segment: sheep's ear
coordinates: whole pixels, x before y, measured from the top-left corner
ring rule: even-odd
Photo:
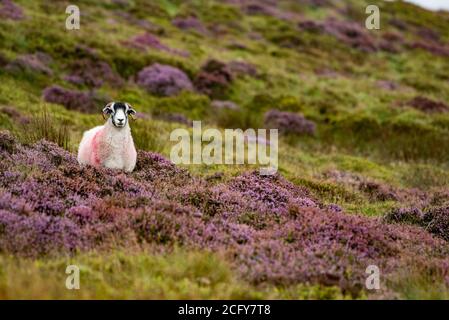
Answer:
[[[113,109],[112,108],[113,102],[112,102],[110,103],[109,103],[104,107],[102,111],[104,115],[108,115],[112,113],[113,113]]]
[[[113,113],[113,108],[112,110],[113,102],[110,102],[112,103],[108,103],[103,109],[102,112],[102,116],[105,121],[106,119],[105,115],[109,115]]]
[[[130,104],[126,103],[126,104],[128,108],[127,114],[128,113],[130,115],[135,115],[137,113]]]
[[[130,115],[134,120],[134,117],[137,113],[132,107],[131,105],[127,104],[128,108],[128,112],[127,110],[128,115]]]

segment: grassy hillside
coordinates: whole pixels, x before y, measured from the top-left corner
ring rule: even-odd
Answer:
[[[0,298],[213,298],[286,299],[329,298],[448,298],[449,224],[449,12],[431,12],[404,2],[311,0],[217,1],[195,0],[22,1],[0,0]],[[169,141],[170,132],[177,128],[191,129],[192,120],[202,120],[205,128],[280,128],[279,175],[263,177],[250,165],[204,165],[174,166],[168,160],[173,143]],[[84,130],[103,123],[101,110],[108,101],[127,101],[140,113],[131,126],[138,153],[137,168],[131,175],[100,168],[79,168],[75,153]],[[81,266],[81,291],[65,290],[65,268],[69,263]],[[365,29],[365,7],[375,2],[381,10],[381,30]],[[366,267],[372,263],[381,269],[381,291],[365,289]],[[80,30],[65,29],[66,8],[68,4],[78,4],[81,14]]]

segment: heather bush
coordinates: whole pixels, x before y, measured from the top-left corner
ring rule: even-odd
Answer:
[[[417,41],[410,44],[409,43],[409,47],[412,49],[419,49],[427,51],[432,54],[445,57],[449,56],[449,47],[444,45],[432,42],[431,43],[424,41]]]
[[[246,76],[257,77],[258,75],[258,71],[255,65],[242,61],[232,61],[227,64],[227,66],[233,75],[238,77],[241,76]]]
[[[428,28],[424,27],[420,27],[419,29],[418,27],[417,35],[421,37],[424,40],[434,42],[439,42],[441,39],[441,35],[438,31]]]
[[[388,186],[378,183],[370,181],[363,181],[359,186],[360,190],[366,193],[375,200],[379,201],[398,200],[398,196],[392,188]]]
[[[416,208],[395,208],[389,212],[385,215],[384,219],[389,222],[406,223],[415,224],[419,225],[423,222],[424,214],[420,209]]]
[[[394,209],[385,215],[384,219],[389,222],[393,222],[414,224],[423,227],[427,231],[438,236],[444,240],[449,241],[449,208],[446,204],[442,206],[436,206],[430,207],[423,211],[417,208],[398,208]]]
[[[2,18],[14,20],[20,20],[24,18],[24,14],[22,8],[16,4],[11,0],[1,0],[0,3],[0,17]]]
[[[233,79],[232,73],[229,68],[226,64],[217,60],[208,60],[201,68],[200,72],[196,76],[194,80],[194,84],[196,89],[200,92],[205,94],[212,98],[221,99],[225,97]]]
[[[166,46],[161,43],[158,37],[152,34],[148,33],[143,33],[145,34],[137,35],[135,36],[128,41],[125,41],[125,44],[130,45],[128,46],[134,47],[141,50],[144,50],[148,48],[152,48],[164,51],[169,51],[169,47]]]
[[[314,282],[326,285],[338,285],[345,290],[355,291],[355,295],[362,286],[364,266],[372,259],[380,263],[380,258],[393,257],[398,249],[392,240],[389,228],[385,229],[374,221],[367,223],[360,218],[340,213],[325,214],[315,208],[306,208],[302,207],[296,215],[297,219],[278,224],[260,238],[256,238],[253,245],[238,249],[243,251],[238,258],[240,264],[241,272],[252,281],[258,283],[267,281],[285,285],[290,282]],[[353,267],[350,277],[347,268],[350,263]]]
[[[143,33],[145,34],[138,35],[130,39],[131,40],[124,41],[124,44],[137,49],[144,51],[148,49],[154,49],[186,57],[189,55],[188,52],[175,49],[169,47],[169,46],[165,45],[160,41],[158,37],[152,34],[148,33]]]
[[[224,101],[218,100],[214,100],[211,102],[211,106],[216,109],[220,110],[221,109],[235,110],[239,110],[240,108],[237,104],[231,101]]]
[[[46,54],[41,52],[36,52],[38,53],[21,55],[7,65],[6,69],[13,72],[23,71],[28,72],[33,72],[40,73],[46,75],[52,75],[53,72],[49,65],[52,61],[50,56]]]
[[[12,134],[8,131],[6,131],[2,130],[1,132],[0,130],[0,150],[5,151],[9,153],[11,153],[15,150],[16,146],[16,140]]]
[[[188,126],[191,127],[193,122],[184,115],[180,113],[169,113],[161,112],[157,110],[153,112],[153,116],[158,119],[160,119],[164,121],[183,124]],[[158,150],[153,150],[156,151]]]
[[[303,20],[298,23],[298,27],[306,31],[314,33],[320,33],[324,31],[324,27],[323,24],[314,20]]]
[[[7,115],[12,119],[17,122],[17,123],[22,125],[27,124],[30,122],[30,118],[29,117],[24,115],[16,109],[13,107],[9,106],[5,106],[0,109],[1,112]]]
[[[187,171],[179,168],[157,153],[139,151],[135,170],[131,175],[108,169],[78,166],[74,155],[49,142],[42,141],[30,146],[19,145],[8,133],[2,133],[0,153],[0,189],[0,250],[20,255],[37,256],[96,248],[108,248],[119,245],[130,247],[141,244],[155,244],[167,247],[178,246],[225,251],[241,277],[254,283],[268,283],[284,285],[307,282],[324,285],[339,285],[345,292],[358,296],[364,282],[366,266],[374,260],[387,275],[400,267],[401,263],[395,256],[413,257],[417,251],[431,259],[444,259],[448,254],[438,241],[422,230],[397,224],[389,225],[382,221],[344,213],[337,205],[325,206],[311,196],[306,188],[294,185],[280,175],[262,176],[256,171],[241,174],[226,180],[205,179],[191,176]],[[430,210],[423,219],[437,235],[445,234],[444,214]],[[400,213],[389,221],[403,220]],[[23,167],[29,168],[30,172],[23,172]]]
[[[339,21],[334,19],[330,19],[323,22],[318,22],[310,20],[303,20],[297,25],[302,29],[311,33],[324,34],[328,34],[334,37],[341,42],[353,48],[366,52],[374,52],[378,50],[378,44],[375,38],[363,29],[362,26],[355,22],[343,21]]]
[[[203,34],[207,33],[207,30],[200,20],[196,19],[198,18],[194,16],[190,16],[184,17],[178,16],[173,19],[172,22],[173,25],[182,30],[193,30],[201,34]]]
[[[170,183],[174,186],[178,187],[181,185],[187,185],[190,181],[190,174],[185,170],[181,169],[176,166],[169,160],[157,153],[139,150],[138,153],[134,177],[138,180],[144,182],[159,183],[157,182],[164,184],[160,187],[170,188]]]
[[[68,67],[70,71],[68,75],[64,79],[67,81],[77,85],[85,85],[92,88],[96,88],[101,87],[105,82],[115,87],[121,86],[124,82],[122,78],[113,71],[109,64],[103,61],[97,59],[89,58],[85,58],[83,59],[78,59],[72,63]]]
[[[264,119],[265,125],[269,128],[274,128],[279,129],[280,133],[291,134],[303,134],[314,135],[316,130],[316,126],[314,122],[306,119],[301,115],[296,113],[288,112],[284,112],[274,109],[269,111],[265,115]]]
[[[434,101],[428,98],[420,96],[417,96],[408,102],[408,105],[412,106],[414,108],[428,113],[437,112],[449,112],[449,106],[442,102]]]
[[[99,108],[107,103],[110,99],[97,93],[93,91],[88,92],[68,89],[55,85],[43,89],[43,99],[47,102],[64,105],[67,109],[90,113],[94,113],[98,112]]]
[[[242,9],[246,14],[251,15],[263,15],[285,20],[297,21],[298,16],[295,12],[289,11],[280,10],[276,3],[272,1],[268,0],[266,1],[253,1],[245,2],[241,3]]]
[[[171,96],[176,95],[182,91],[192,91],[193,87],[191,82],[187,75],[181,70],[171,66],[156,63],[143,69],[137,74],[137,83],[149,92],[156,95],[167,96]]]
[[[74,223],[64,218],[39,215],[21,216],[4,210],[0,210],[0,252],[6,252],[28,256],[34,256],[48,254],[55,254],[61,251],[72,252],[83,247],[83,239],[80,228]]]
[[[426,229],[430,232],[442,238],[447,241],[449,241],[449,206],[438,207],[430,208],[425,214],[423,218],[423,223]]]
[[[377,50],[376,40],[364,29],[357,23],[332,20],[328,20],[324,26],[326,32],[336,37],[340,41],[354,48],[367,52],[372,52]]]

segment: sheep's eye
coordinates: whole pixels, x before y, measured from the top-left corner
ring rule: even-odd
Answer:
[[[129,109],[127,112],[128,115],[135,115],[136,113],[137,112],[133,109]]]

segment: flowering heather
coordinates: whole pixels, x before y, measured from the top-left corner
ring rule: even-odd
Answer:
[[[366,193],[375,200],[381,201],[398,200],[398,196],[392,188],[386,185],[370,181],[364,181],[359,185],[359,189],[364,192]]]
[[[384,218],[389,222],[393,222],[404,223],[404,222],[412,224],[420,224],[423,222],[424,214],[420,209],[416,208],[396,208],[387,213]]]
[[[192,126],[193,122],[184,115],[179,113],[154,113],[153,116],[158,119],[160,119],[164,121],[178,123],[184,124],[188,126]]]
[[[23,9],[22,11],[21,7],[16,4],[11,0],[0,0],[0,17],[2,18],[14,20],[20,20],[24,18]]]
[[[265,114],[264,121],[266,126],[270,128],[277,128],[281,133],[292,134],[307,134],[311,135],[315,134],[316,128],[315,123],[311,121],[306,119],[301,115],[296,113],[288,112],[284,112],[274,109],[269,111]]]
[[[201,34],[203,34],[207,33],[207,29],[206,28],[198,18],[194,16],[189,16],[187,17],[176,17],[172,20],[172,24],[178,28],[182,30],[192,30],[196,31]]]
[[[246,62],[240,61],[232,61],[227,64],[227,66],[232,74],[238,77],[239,76],[248,76],[255,77],[258,75],[258,71],[256,67],[252,64]]]
[[[407,31],[409,28],[409,24],[403,20],[395,18],[393,18],[389,20],[388,23],[393,26],[400,31]]]
[[[260,205],[269,209],[274,213],[279,214],[285,214],[290,205],[309,206],[315,207],[316,205],[313,200],[308,199],[308,194],[306,191],[294,186],[283,178],[277,175],[267,176],[262,176],[254,172],[251,174],[245,174],[234,179],[229,183],[232,190],[238,191],[247,199],[252,201],[256,206]]]
[[[423,41],[419,41],[409,44],[409,48],[416,49],[420,49],[425,50],[431,53],[432,54],[439,56],[448,57],[449,55],[449,47],[438,43],[432,42],[434,43]]]
[[[171,48],[165,45],[160,41],[158,37],[152,34],[148,33],[143,33],[145,34],[138,35],[134,37],[127,41],[124,41],[124,44],[129,46],[140,50],[145,51],[150,48],[182,56],[186,57],[189,55],[187,52]]]
[[[279,19],[295,21],[299,17],[296,13],[288,11],[280,10],[277,5],[276,1],[266,0],[264,1],[249,1],[249,3],[242,2],[242,9],[246,14],[251,15],[262,15],[271,16]]]
[[[433,193],[431,201],[431,204],[435,206],[441,206],[447,203],[448,205],[449,203],[449,188],[445,187],[447,188],[438,189]]]
[[[2,130],[1,132],[0,130],[0,150],[3,151],[7,151],[8,153],[12,153],[16,148],[16,139],[7,131]]]
[[[71,252],[82,247],[82,237],[80,229],[76,224],[65,218],[34,214],[29,216],[21,216],[5,210],[0,210],[0,251],[6,251],[17,254],[26,255],[40,255],[52,253],[59,251]]]
[[[375,41],[360,25],[356,23],[339,21],[333,20],[329,20],[325,26],[326,32],[334,36],[339,40],[353,47],[362,51],[371,52],[376,51],[377,49]]]
[[[306,0],[306,4],[307,3],[312,6],[316,7],[333,6],[333,5],[332,1],[328,0]]]
[[[176,95],[182,91],[193,91],[193,86],[188,76],[181,70],[172,66],[156,63],[143,69],[137,74],[137,83],[151,93],[156,95],[165,96],[171,96]]]
[[[449,242],[449,204],[437,207],[431,207],[425,210],[424,212],[417,208],[398,208],[391,211],[384,216],[385,220],[390,222],[407,223],[414,224],[423,227],[427,231],[436,235]]]
[[[409,101],[408,104],[409,105],[416,109],[421,110],[421,111],[430,113],[435,112],[448,112],[449,110],[449,106],[442,102],[434,101],[425,97],[419,96],[418,96]]]
[[[372,52],[377,51],[378,47],[375,38],[368,33],[358,24],[354,22],[341,21],[330,19],[324,22],[319,22],[307,20],[299,22],[299,27],[304,30],[315,33],[325,33],[333,36],[346,45],[365,52]]]
[[[30,120],[29,118],[18,111],[13,107],[5,106],[0,109],[0,113],[1,112],[7,115],[12,119],[17,122],[21,124],[27,124],[31,121]]]
[[[239,110],[240,108],[237,104],[231,101],[224,101],[218,100],[214,100],[211,102],[211,106],[216,109],[219,110],[227,109],[228,110]]]
[[[424,216],[423,221],[425,228],[430,232],[439,236],[445,240],[449,242],[449,205],[444,206],[432,208],[427,211]]]
[[[210,97],[219,99],[224,97],[226,93],[230,86],[233,79],[232,73],[228,66],[224,63],[217,60],[211,60],[207,61],[201,68],[200,72],[196,76],[194,80],[195,87],[198,91],[207,95]]]
[[[146,243],[169,247],[176,245],[196,249],[223,250],[240,276],[254,283],[292,284],[307,282],[314,284],[338,285],[345,291],[357,297],[364,283],[366,266],[374,262],[381,267],[386,277],[404,267],[402,258],[413,259],[417,254],[426,257],[428,265],[439,270],[445,267],[448,260],[449,252],[443,241],[432,237],[423,229],[347,214],[336,205],[324,205],[310,195],[307,189],[295,185],[279,175],[261,176],[257,171],[245,173],[229,179],[206,179],[192,176],[157,153],[139,151],[136,169],[131,175],[108,169],[78,166],[75,155],[49,142],[41,141],[31,146],[20,145],[9,133],[1,132],[0,144],[0,251],[33,257],[121,245],[127,248]],[[429,211],[423,219],[439,235],[447,231],[444,208],[439,211]]]
[[[100,87],[106,82],[112,85],[117,87],[123,84],[123,79],[113,71],[109,64],[103,61],[99,61],[95,59],[86,58],[84,59],[79,59],[72,63],[69,67],[70,71],[71,70],[70,74],[65,77],[66,81],[79,85],[84,85],[95,88]]]
[[[439,42],[441,39],[441,37],[440,33],[434,30],[424,27],[420,27],[417,32],[417,35],[421,37],[423,40],[435,42]]]
[[[98,105],[104,105],[108,100],[108,99],[99,95],[94,92],[88,92],[68,89],[55,85],[45,88],[43,94],[43,99],[48,102],[63,105],[68,109],[81,111],[82,112],[93,113],[98,111]]]
[[[27,71],[39,73],[47,75],[51,75],[53,74],[52,70],[48,66],[52,60],[50,56],[44,53],[38,52],[39,53],[21,55],[7,65],[6,69],[14,72],[21,71]]]
[[[319,33],[324,31],[324,27],[323,24],[314,20],[303,20],[298,23],[298,27],[306,31],[310,32]]]
[[[390,53],[399,53],[401,50],[402,46],[405,42],[405,40],[401,34],[391,32],[387,32],[382,34],[382,38],[379,40],[378,45],[379,49]]]

